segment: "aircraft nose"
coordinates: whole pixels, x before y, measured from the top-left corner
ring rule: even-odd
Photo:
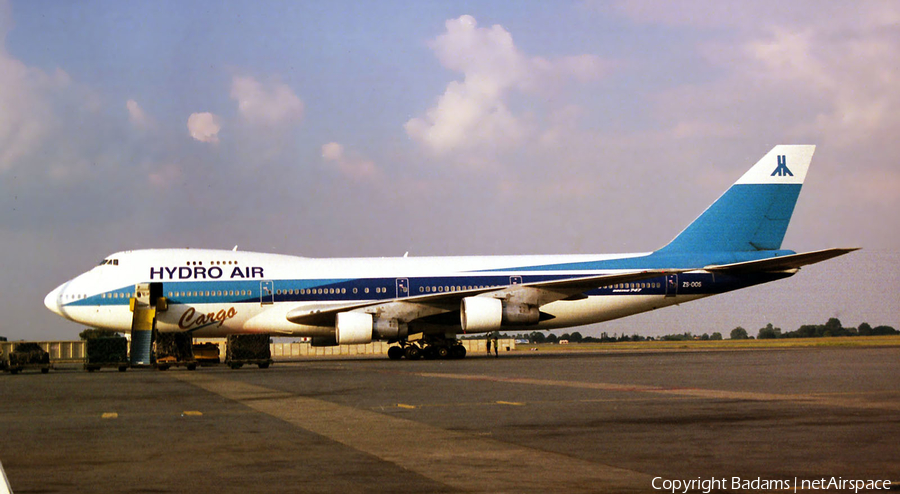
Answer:
[[[56,288],[47,294],[44,300],[44,305],[51,311],[58,315],[62,316],[61,303],[61,293],[64,285],[61,285]]]

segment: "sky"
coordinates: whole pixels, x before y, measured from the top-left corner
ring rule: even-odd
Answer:
[[[900,327],[900,228],[900,152],[900,2],[830,1],[486,1],[279,2],[273,1],[0,1],[0,287],[0,334],[13,339],[75,339],[81,328],[50,313],[41,304],[46,293],[118,250],[158,247],[230,248],[318,257],[649,252],[667,243],[775,144],[814,144],[818,146],[783,247],[797,251],[862,246],[860,252],[806,268],[789,280],[579,330],[584,334],[621,333],[727,332],[739,325],[753,333],[770,322],[786,331],[839,316],[847,327],[866,322]]]

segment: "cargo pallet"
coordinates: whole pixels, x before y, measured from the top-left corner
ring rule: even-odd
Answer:
[[[84,370],[89,372],[93,372],[101,369],[102,368],[116,368],[120,372],[125,372],[130,366],[130,364],[126,362],[106,362],[100,363],[94,362],[88,363],[86,362],[83,366]]]
[[[46,363],[48,364],[23,364],[11,365],[7,364],[3,369],[8,372],[12,375],[15,375],[26,370],[36,369],[40,369],[41,373],[45,374],[49,373],[50,369],[52,368],[52,364]]]
[[[9,345],[3,355],[2,361],[3,369],[13,375],[28,369],[40,369],[40,372],[46,374],[52,367],[48,353],[36,343],[30,342],[20,342],[13,345]]]
[[[92,338],[85,341],[85,356],[83,368],[89,372],[93,372],[105,368],[115,368],[120,372],[125,372],[130,366],[130,362],[128,358],[127,351],[128,344],[125,338],[116,336],[117,337],[104,337]]]
[[[227,337],[226,342],[226,358],[225,363],[233,369],[238,369],[245,365],[256,365],[261,369],[266,369],[274,362],[271,358],[270,337],[266,334],[237,335],[233,334]]]
[[[272,359],[245,359],[241,360],[230,360],[225,363],[232,369],[239,369],[245,365],[257,365],[259,369],[267,369],[275,361]]]
[[[198,363],[195,361],[178,361],[171,357],[164,357],[164,358],[156,360],[155,366],[158,370],[163,371],[167,370],[172,367],[186,367],[187,370],[192,371],[196,370]]]

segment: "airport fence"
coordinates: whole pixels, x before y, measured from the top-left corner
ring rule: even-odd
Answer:
[[[51,363],[79,363],[83,362],[85,355],[85,341],[41,341],[36,343],[45,351],[49,353]],[[16,345],[26,342],[18,341],[13,341],[9,342],[0,342],[0,352],[5,358],[14,350]]]
[[[271,355],[274,360],[286,360],[325,356],[382,355],[386,355],[390,346],[395,346],[386,342],[374,342],[367,344],[343,345],[327,347],[313,347],[309,342],[296,342],[282,343],[271,343]],[[41,341],[36,343],[45,351],[49,353],[51,363],[83,363],[85,358],[85,341]],[[468,355],[486,354],[486,339],[459,340],[466,348]],[[194,340],[195,343],[213,343],[219,346],[220,354],[224,357],[226,350],[224,338],[199,338]],[[516,350],[516,343],[514,339],[498,339],[498,345],[501,352]],[[0,351],[4,357],[14,350],[16,344],[25,343],[19,340],[9,342],[0,342]]]

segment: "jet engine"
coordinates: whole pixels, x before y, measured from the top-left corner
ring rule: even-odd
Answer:
[[[335,337],[337,344],[364,344],[369,343],[374,339],[392,340],[408,336],[408,325],[395,319],[385,318],[376,318],[371,314],[359,312],[344,312],[336,314]]]
[[[498,330],[503,326],[527,325],[536,324],[540,319],[540,312],[537,307],[529,304],[511,303],[496,298],[482,297],[468,297],[462,299],[460,313],[463,332],[485,332]]]

